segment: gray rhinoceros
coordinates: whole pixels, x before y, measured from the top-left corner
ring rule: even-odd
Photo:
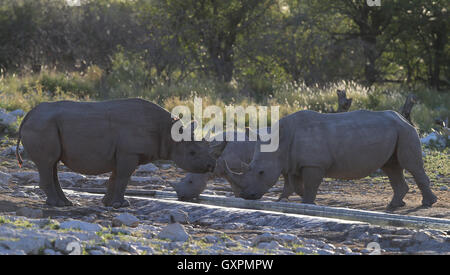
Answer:
[[[176,120],[171,117],[171,113],[156,104],[140,99],[125,99],[99,102],[78,102],[64,101],[49,103],[41,103],[29,112],[24,119],[20,127],[17,149],[21,140],[28,155],[36,165],[39,172],[40,180],[39,186],[47,196],[46,204],[54,206],[69,206],[73,204],[65,197],[58,181],[57,170],[57,164],[60,160],[68,167],[74,171],[84,174],[93,175],[112,172],[108,182],[106,194],[102,200],[105,205],[116,208],[128,206],[129,202],[123,198],[130,177],[138,165],[161,159],[172,160],[180,167],[191,172],[203,172],[212,171],[215,166],[215,160],[209,156],[207,141],[183,141],[175,142],[171,136],[171,129]],[[21,166],[22,161],[20,155],[16,150],[17,158]],[[195,128],[196,123],[191,123],[191,132]],[[181,132],[188,128],[180,128]]]
[[[416,130],[400,115],[393,111],[382,111],[376,112],[361,110],[345,113],[323,114],[312,111],[300,111],[280,119],[278,123],[279,131],[279,148],[273,152],[263,152],[256,150],[250,165],[243,173],[236,173],[230,169],[226,169],[227,178],[233,183],[243,187],[240,196],[247,199],[259,199],[277,180],[281,173],[288,174],[291,183],[295,186],[303,185],[303,202],[310,204],[314,203],[319,185],[324,177],[343,179],[356,179],[364,177],[380,168],[384,171],[389,178],[394,194],[388,207],[392,208],[404,206],[403,199],[408,190],[403,173],[403,169],[408,170],[413,176],[422,194],[422,206],[430,206],[436,202],[438,198],[431,192],[429,179],[424,170],[420,141]]]
[[[210,147],[214,148],[211,151],[213,157],[217,159],[217,164],[215,170],[211,173],[188,173],[180,182],[170,182],[171,186],[175,189],[178,199],[184,201],[188,201],[196,199],[205,189],[209,180],[219,177],[227,179],[227,175],[225,172],[225,162],[233,171],[242,171],[245,166],[244,165],[250,162],[253,156],[255,149],[256,141],[249,141],[248,133],[245,134],[246,141],[217,142]],[[284,188],[279,200],[286,198],[294,192],[294,187],[289,184],[289,178],[285,174],[284,181]],[[242,186],[241,186],[229,181],[235,196],[239,196],[242,191]],[[299,190],[295,190],[301,196],[301,185]],[[237,139],[238,132],[234,132],[235,140]],[[225,137],[226,132],[221,134]]]

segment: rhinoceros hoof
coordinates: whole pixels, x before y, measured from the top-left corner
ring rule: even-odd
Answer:
[[[112,203],[112,207],[116,209],[123,207],[127,207],[131,205],[130,204],[129,201],[124,199],[124,200],[121,201],[117,201]]]
[[[425,197],[422,201],[422,206],[425,207],[430,207],[435,203],[437,202],[437,197],[435,195],[431,195],[433,196],[430,196],[430,198],[426,198],[425,200]]]
[[[388,210],[393,210],[404,206],[407,204],[403,201],[399,201],[401,202],[393,202],[389,203],[389,205],[387,207]]]
[[[73,206],[73,204],[68,200],[63,200],[58,197],[52,198],[54,197],[48,197],[46,201],[46,204],[50,206],[59,207],[69,206]]]
[[[124,199],[120,200],[118,200],[112,201],[104,200],[103,202],[105,206],[112,207],[116,209],[123,207],[127,207],[131,205],[130,204],[128,200]]]

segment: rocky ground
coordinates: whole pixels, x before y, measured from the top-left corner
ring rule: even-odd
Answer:
[[[363,223],[253,210],[226,208],[152,198],[130,198],[131,207],[118,210],[102,206],[100,195],[65,190],[67,197],[74,203],[74,207],[56,208],[46,206],[44,196],[37,186],[38,178],[34,165],[26,159],[23,169],[18,169],[14,156],[7,152],[8,148],[2,148],[0,158],[0,254],[216,254],[323,254],[450,254],[450,231],[440,230],[423,230],[370,225]],[[350,182],[326,180],[320,187],[317,203],[322,205],[347,207],[383,211],[393,194],[385,177],[377,176]],[[450,218],[450,200],[448,175],[433,179],[433,189],[440,201],[432,208],[424,209],[420,207],[420,193],[411,181],[410,191],[405,200],[408,206],[394,213]],[[168,182],[177,180],[186,173],[169,163],[160,162],[155,165],[147,165],[136,172],[129,185],[129,189],[173,191]],[[108,175],[87,177],[71,172],[64,166],[60,166],[60,181],[63,187],[103,187]],[[231,196],[231,188],[222,180],[218,179],[210,183],[204,194]],[[276,200],[282,187],[281,181],[263,199]],[[298,198],[294,196],[289,199],[296,202]]]

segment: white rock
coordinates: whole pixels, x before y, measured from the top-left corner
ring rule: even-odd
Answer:
[[[4,129],[5,128],[13,125],[17,120],[17,118],[16,117],[9,114],[5,113],[0,110],[0,129]]]
[[[153,164],[151,163],[150,163],[143,165],[139,166],[137,170],[135,171],[138,172],[149,173],[153,173],[159,170],[159,168]]]
[[[24,184],[39,183],[39,174],[36,172],[16,172],[11,174],[13,178],[16,178],[19,182],[19,184]]]
[[[269,233],[265,232],[267,233],[264,233],[255,237],[252,241],[252,246],[257,246],[260,244],[258,243],[264,242],[268,243],[269,242],[276,239],[276,238],[273,234]]]
[[[4,184],[6,185],[12,177],[10,174],[6,173],[0,171],[0,185]]]
[[[40,250],[45,248],[46,240],[45,238],[36,236],[37,237],[25,236],[16,241],[4,241],[0,242],[0,246],[7,246],[9,249],[14,250],[21,250],[25,252],[27,254],[37,254],[41,251]]]
[[[204,236],[204,240],[208,243],[214,243],[218,242],[218,238],[216,236],[212,235],[206,235],[208,236]]]
[[[35,209],[26,207],[22,207],[16,211],[16,215],[31,218],[42,218],[43,216],[43,211],[40,209]]]
[[[166,170],[171,168],[173,166],[170,164],[162,164],[160,165],[161,169]]]
[[[81,244],[79,239],[73,236],[63,236],[65,237],[60,237],[55,240],[54,245],[55,249],[56,249],[66,254],[77,252],[79,252],[75,250],[81,250]]]
[[[266,243],[268,242],[263,242],[259,243],[258,248],[263,249],[272,250],[276,250],[282,248],[282,247],[277,241],[271,240],[273,241]]]
[[[136,217],[128,213],[121,213],[113,219],[112,224],[114,227],[118,227],[124,225],[131,227],[137,227],[139,224],[139,219]]]
[[[158,222],[170,223],[173,222],[181,223],[183,224],[188,223],[188,215],[185,211],[178,209],[172,209],[168,210],[162,210],[161,213],[160,217],[158,220]],[[172,216],[173,220],[171,218]]]
[[[43,252],[44,255],[61,255],[61,253],[53,250],[54,249],[45,249]]]
[[[161,231],[157,236],[158,238],[163,239],[168,239],[172,241],[180,241],[184,242],[188,240],[189,238],[189,234],[187,233],[182,225],[178,223],[172,223],[163,228]]]
[[[277,240],[281,242],[292,243],[298,243],[299,241],[298,237],[292,234],[282,233],[281,233],[276,236]]]
[[[8,113],[10,115],[16,117],[21,117],[25,116],[26,113],[24,113],[26,112],[20,109],[18,109],[13,111],[12,111]]]
[[[429,240],[431,239],[431,235],[429,233],[422,231],[418,231],[420,232],[416,232],[413,236],[413,239],[416,241],[420,242],[424,242]]]
[[[74,183],[78,183],[83,182],[86,180],[86,176],[77,173],[71,172],[60,172],[59,174],[58,172],[58,177],[59,181],[66,181],[72,184]]]
[[[303,247],[299,247],[294,251],[297,253],[307,254],[311,254],[315,253],[315,250],[314,250],[310,248]]]
[[[63,229],[75,229],[84,231],[88,231],[97,232],[102,230],[102,228],[100,225],[86,222],[81,221],[77,220],[70,220],[68,221],[67,221],[60,223],[60,228]]]

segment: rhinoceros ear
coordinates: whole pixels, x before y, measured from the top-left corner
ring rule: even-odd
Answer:
[[[225,141],[213,141],[209,143],[209,153],[212,158],[217,159],[219,158],[225,148],[227,144],[227,142]]]

